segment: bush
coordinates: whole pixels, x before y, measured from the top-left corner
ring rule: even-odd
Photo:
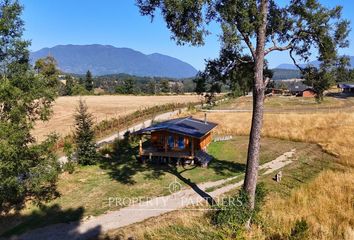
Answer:
[[[255,207],[252,211],[249,207],[249,201],[248,196],[242,188],[237,195],[231,198],[227,198],[221,205],[217,205],[215,213],[212,216],[212,220],[214,224],[221,226],[225,226],[231,230],[236,233],[242,232],[245,228],[246,224],[250,219],[252,223],[258,221],[258,214],[260,211],[264,201],[266,195],[266,191],[263,183],[257,185],[255,203]]]
[[[306,220],[305,219],[301,219],[296,221],[294,226],[291,231],[290,235],[288,239],[291,240],[299,240],[308,239],[308,232],[309,226]]]
[[[75,166],[76,164],[73,159],[74,151],[73,145],[67,141],[65,141],[64,144],[64,152],[67,157],[67,162],[63,164],[62,169],[62,170],[71,174],[75,171]]]

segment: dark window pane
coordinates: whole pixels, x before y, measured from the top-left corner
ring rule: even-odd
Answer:
[[[179,136],[178,141],[178,148],[180,149],[184,149],[185,148],[184,137],[183,136]]]
[[[171,134],[168,138],[168,144],[170,148],[174,148],[174,138]]]

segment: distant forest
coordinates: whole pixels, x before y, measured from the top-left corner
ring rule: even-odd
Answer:
[[[62,82],[60,90],[60,95],[65,96],[76,95],[99,94],[124,94],[147,95],[172,94],[182,94],[188,92],[195,92],[196,86],[193,78],[178,79],[161,77],[144,77],[125,74],[124,73],[99,76],[93,77],[89,70],[86,75],[68,74],[64,74],[61,78]],[[287,69],[273,69],[273,77],[272,79],[276,81],[301,77],[300,71]],[[223,87],[222,91],[228,90],[228,87]]]
[[[272,69],[273,75],[272,79],[275,80],[283,80],[297,78],[301,78],[301,72],[299,70],[287,69]]]
[[[61,76],[61,80],[60,95],[65,96],[77,95],[98,94],[102,93],[113,94],[157,95],[160,94],[182,94],[186,92],[195,92],[195,83],[193,82],[193,78],[179,79],[156,77],[143,77],[124,74],[116,74],[99,76],[93,77],[89,70],[86,75],[66,74]]]
[[[152,94],[171,93],[180,94],[186,92],[193,92],[195,89],[195,85],[192,78],[180,79],[167,78],[159,77],[144,77],[136,76],[125,74],[115,74],[109,75],[98,76],[94,78],[94,86],[97,88],[102,88],[106,92],[110,93],[133,94]]]

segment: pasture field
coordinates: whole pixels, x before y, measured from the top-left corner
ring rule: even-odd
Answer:
[[[269,192],[261,212],[262,224],[254,225],[251,232],[244,234],[245,239],[286,239],[297,220],[304,219],[309,224],[308,239],[354,239],[354,159],[354,113],[350,110],[354,104],[351,99],[326,98],[321,107],[333,107],[328,111],[313,111],[312,105],[317,106],[313,99],[289,98],[272,98],[273,103],[266,106],[277,109],[277,100],[280,105],[292,106],[293,110],[286,112],[265,112],[261,148],[261,163],[267,162],[293,148],[297,149],[294,162],[283,169],[283,179],[281,183],[274,182],[270,176],[261,176],[259,181],[264,182]],[[136,160],[137,144],[128,146],[128,152],[118,146],[113,145],[106,149],[111,156],[102,160],[99,164],[94,166],[78,167],[73,174],[62,173],[58,183],[59,197],[42,206],[28,205],[26,209],[0,219],[1,229],[9,235],[46,225],[61,222],[68,222],[102,214],[110,210],[103,200],[112,196],[159,196],[169,194],[165,187],[176,177],[186,179],[195,183],[218,180],[234,176],[242,178],[245,166],[251,118],[251,112],[211,112],[207,114],[208,120],[219,124],[214,135],[230,135],[235,136],[232,141],[211,143],[208,150],[215,158],[207,168],[171,167],[153,164],[142,165]],[[101,239],[127,239],[131,237],[138,239],[227,239],[235,237],[227,230],[212,225],[208,213],[201,211],[186,211],[180,210],[103,234]],[[235,99],[218,106],[218,110],[233,108],[231,104],[245,99]],[[195,112],[194,117],[204,119],[204,112]],[[226,195],[234,195],[238,189],[234,189]],[[303,108],[308,108],[307,112],[298,113]]]
[[[341,109],[347,110],[351,109],[352,111],[354,107],[354,98],[345,98],[347,99],[336,97],[325,97],[322,103],[318,104],[314,98],[306,98],[291,96],[274,96],[270,96],[265,98],[265,111],[274,111],[278,112],[283,111],[304,111],[308,112],[311,111],[315,112],[320,111],[333,111]],[[252,97],[248,96],[245,96],[234,99],[232,99],[217,106],[213,109],[220,110],[252,110]]]
[[[19,213],[0,218],[0,229],[7,230],[7,234],[20,233],[27,230],[50,224],[77,220],[91,216],[99,215],[111,210],[118,210],[121,206],[108,206],[108,197],[132,197],[151,197],[171,194],[166,187],[176,179],[185,187],[187,187],[186,180],[192,183],[199,183],[218,180],[236,176],[242,177],[245,169],[245,161],[247,153],[248,137],[240,136],[226,142],[214,142],[209,147],[209,151],[215,158],[207,168],[196,167],[192,166],[178,167],[156,164],[142,164],[135,159],[138,152],[137,144],[125,146],[123,150],[121,145],[114,145],[105,151],[111,151],[111,158],[104,159],[97,165],[93,166],[77,167],[76,171],[72,174],[65,173],[60,175],[58,185],[59,197],[40,207],[31,204],[24,210]],[[308,164],[312,158],[318,160],[325,158],[332,159],[330,155],[321,156],[321,150],[318,146],[301,143],[275,139],[265,138],[262,142],[261,163],[268,162],[293,148],[297,149],[294,159],[305,159]]]
[[[310,105],[318,106],[313,99],[276,97],[265,103],[268,108],[280,105],[294,109],[285,113],[265,113],[262,136],[298,142],[308,146],[307,155],[311,159],[301,158],[283,169],[283,181],[279,184],[267,177],[261,177],[260,181],[265,183],[269,192],[260,215],[261,224],[255,225],[252,230],[239,238],[252,239],[288,239],[296,221],[303,219],[309,224],[306,239],[343,239],[348,240],[354,238],[354,114],[351,110],[353,105],[353,99],[346,99],[326,98],[324,103],[318,107],[334,107],[328,111],[322,111],[316,112]],[[102,239],[114,239],[118,236],[128,237],[133,236],[137,239],[173,239],[177,240],[194,239],[234,239],[235,237],[230,231],[213,225],[208,213],[185,211],[181,210],[164,215],[126,228],[118,229],[102,236]],[[251,112],[212,112],[207,114],[208,120],[220,123],[215,133],[219,135],[249,135],[251,116]],[[240,107],[238,103],[245,103],[242,107],[251,107],[251,101],[240,98],[218,106],[217,109],[232,109]],[[305,114],[299,114],[296,109],[310,108]],[[196,113],[194,117],[203,118],[205,113]],[[328,160],[326,152],[337,157]],[[321,150],[315,151],[309,147],[315,145]],[[228,195],[235,194],[236,190],[232,190]],[[229,148],[223,148],[226,155]]]
[[[130,114],[137,110],[158,105],[162,105],[170,103],[185,103],[201,101],[200,96],[186,94],[184,95],[154,96],[144,96],[122,95],[83,96],[70,96],[57,98],[53,106],[53,114],[50,120],[46,122],[37,122],[37,123],[33,132],[34,136],[40,141],[44,139],[44,137],[52,132],[56,132],[62,137],[70,133],[73,129],[74,120],[73,117],[77,105],[80,98],[86,101],[90,112],[94,115],[94,119],[96,123],[99,123],[100,121]]]

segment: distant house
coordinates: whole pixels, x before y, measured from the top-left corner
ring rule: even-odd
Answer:
[[[205,167],[212,158],[205,151],[207,147],[212,140],[212,132],[217,125],[216,123],[201,120],[190,117],[185,118],[179,118],[161,122],[135,132],[135,134],[141,137],[144,135],[150,136],[150,140],[144,145],[142,144],[142,140],[140,140],[139,150],[139,154],[142,160],[150,159],[151,160],[157,160],[165,162],[169,161],[170,162],[174,161],[177,163],[194,163],[195,160]]]
[[[316,92],[313,88],[306,85],[302,83],[297,83],[289,86],[289,90],[291,94],[300,97],[314,97],[316,96]]]
[[[338,84],[337,87],[341,89],[343,93],[354,93],[354,84],[344,83],[340,84]]]
[[[317,93],[316,92],[313,88],[308,88],[302,91],[302,97],[307,97],[311,98],[316,97]]]

